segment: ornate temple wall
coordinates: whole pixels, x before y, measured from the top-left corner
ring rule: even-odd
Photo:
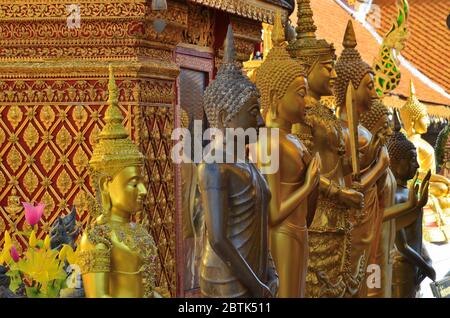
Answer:
[[[246,61],[260,39],[260,23],[271,19],[275,5],[271,3],[269,10],[265,1],[252,1],[252,8],[264,2],[264,9],[257,16],[239,17],[231,10],[217,11],[215,1],[197,4],[168,0],[169,9],[163,13],[151,11],[151,1],[141,0],[0,0],[0,138],[0,247],[3,242],[3,231],[9,229],[19,251],[28,239],[18,232],[26,229],[23,212],[16,200],[44,202],[46,206],[38,235],[41,239],[58,215],[68,213],[74,204],[77,208],[77,222],[84,228],[95,215],[88,169],[88,162],[98,135],[104,124],[103,116],[107,105],[108,64],[112,63],[119,91],[119,102],[125,118],[124,123],[146,157],[145,170],[149,196],[143,212],[135,219],[148,225],[158,247],[160,270],[157,275],[157,284],[168,288],[173,296],[183,294],[183,270],[177,270],[177,265],[185,261],[178,250],[181,215],[180,174],[170,159],[172,129],[180,126],[180,103],[177,79],[181,67],[206,71],[210,82],[222,54],[221,45],[225,36],[226,22],[215,17],[227,17],[235,29],[238,58]],[[152,23],[160,17],[168,23],[163,33],[157,34]],[[67,21],[74,14],[79,16],[79,27],[75,27]],[[76,1],[76,6],[67,11]]]

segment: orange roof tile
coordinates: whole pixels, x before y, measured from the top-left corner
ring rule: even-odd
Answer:
[[[313,0],[310,4],[314,14],[314,20],[317,27],[316,34],[318,38],[324,38],[329,42],[335,43],[336,52],[339,56],[343,48],[342,43],[343,38],[348,19],[353,17],[337,3],[333,0]],[[418,98],[425,102],[444,105],[450,105],[450,100],[424,83],[407,69],[401,67],[402,79],[399,86],[392,92],[406,98],[409,94],[409,82],[412,78],[415,85]],[[365,61],[371,64],[378,53],[380,46],[374,37],[358,22],[354,22],[354,27],[358,44],[357,48]],[[415,53],[411,53],[410,58],[405,57],[410,63],[416,66],[419,70],[423,72],[414,58]],[[296,25],[297,19],[297,7],[291,17],[291,21]],[[390,19],[396,18],[396,9],[394,3],[394,11]],[[446,64],[441,64],[440,68],[444,69]],[[437,60],[442,61],[446,57]],[[414,18],[411,16],[410,21]]]

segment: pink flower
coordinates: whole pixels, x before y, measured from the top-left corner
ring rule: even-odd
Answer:
[[[20,257],[18,252],[16,248],[14,247],[16,246],[12,246],[10,250],[10,254],[13,260],[17,263],[19,261]]]
[[[24,205],[25,211],[25,218],[29,225],[33,226],[38,223],[43,213],[45,205],[42,203],[37,204],[37,206],[35,206],[31,204],[26,202],[22,202],[23,207]]]

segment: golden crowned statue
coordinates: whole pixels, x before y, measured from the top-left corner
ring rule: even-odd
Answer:
[[[105,125],[99,136],[99,142],[95,145],[92,158],[89,163],[92,170],[92,178],[101,214],[90,227],[84,233],[81,240],[79,258],[85,292],[87,297],[153,297],[158,296],[154,288],[155,260],[157,253],[152,237],[143,226],[130,221],[130,217],[135,213],[142,210],[147,191],[143,183],[143,174],[144,156],[130,139],[127,132],[122,124],[123,117],[118,106],[118,92],[111,66],[109,66],[109,105],[105,115]]]

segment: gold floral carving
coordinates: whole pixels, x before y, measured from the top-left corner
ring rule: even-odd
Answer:
[[[63,126],[59,131],[56,136],[56,140],[57,144],[62,150],[62,151],[66,151],[66,150],[70,145],[72,141],[72,138],[70,134],[67,129]]]
[[[21,121],[23,117],[23,114],[19,106],[15,105],[11,106],[10,105],[7,115],[8,121],[9,121],[14,129],[16,128]]]
[[[88,163],[88,158],[82,147],[78,147],[77,151],[75,153],[73,161],[75,167],[78,172],[79,173],[80,173],[87,167]]]
[[[41,200],[41,202],[45,204],[44,213],[44,215],[47,219],[53,211],[55,207],[55,203],[51,195],[46,191]]]
[[[183,42],[200,46],[208,47],[212,47],[214,40],[214,15],[212,10],[199,5],[193,4],[188,4],[188,24],[187,28],[183,33]]]
[[[29,149],[31,149],[35,146],[39,139],[38,131],[36,129],[33,125],[33,124],[30,123],[25,130],[23,135],[25,143],[26,143]]]
[[[55,119],[55,114],[51,106],[47,105],[45,105],[42,109],[40,113],[40,119],[43,123],[46,129],[47,128],[48,129],[54,121]]]
[[[87,112],[86,111],[83,106],[79,105],[75,107],[72,114],[72,116],[73,120],[78,129],[82,129],[81,128],[86,122],[88,118]],[[93,91],[89,90],[89,95],[91,96],[91,100],[93,95],[95,96],[95,93],[93,88],[91,88],[92,90]]]
[[[0,126],[0,145],[3,144],[6,138],[6,136],[4,131]]]
[[[54,154],[51,150],[49,146],[46,146],[40,157],[40,161],[45,171],[48,173],[53,166],[55,165],[56,159],[55,155]]]
[[[4,175],[0,169],[0,189],[3,189],[6,185],[6,180]]]
[[[13,146],[11,150],[8,153],[7,158],[7,162],[13,171],[14,172],[16,172],[21,165],[22,163],[22,156],[15,146]]]
[[[0,217],[0,232],[3,233],[5,232],[6,228],[5,222],[4,222],[3,218]]]
[[[38,179],[36,175],[33,171],[32,169],[28,169],[26,174],[25,174],[23,182],[26,190],[31,194],[35,191],[38,185]]]
[[[57,186],[58,188],[64,196],[67,193],[72,185],[72,181],[71,178],[68,173],[64,170],[60,173],[60,174],[57,179]]]

